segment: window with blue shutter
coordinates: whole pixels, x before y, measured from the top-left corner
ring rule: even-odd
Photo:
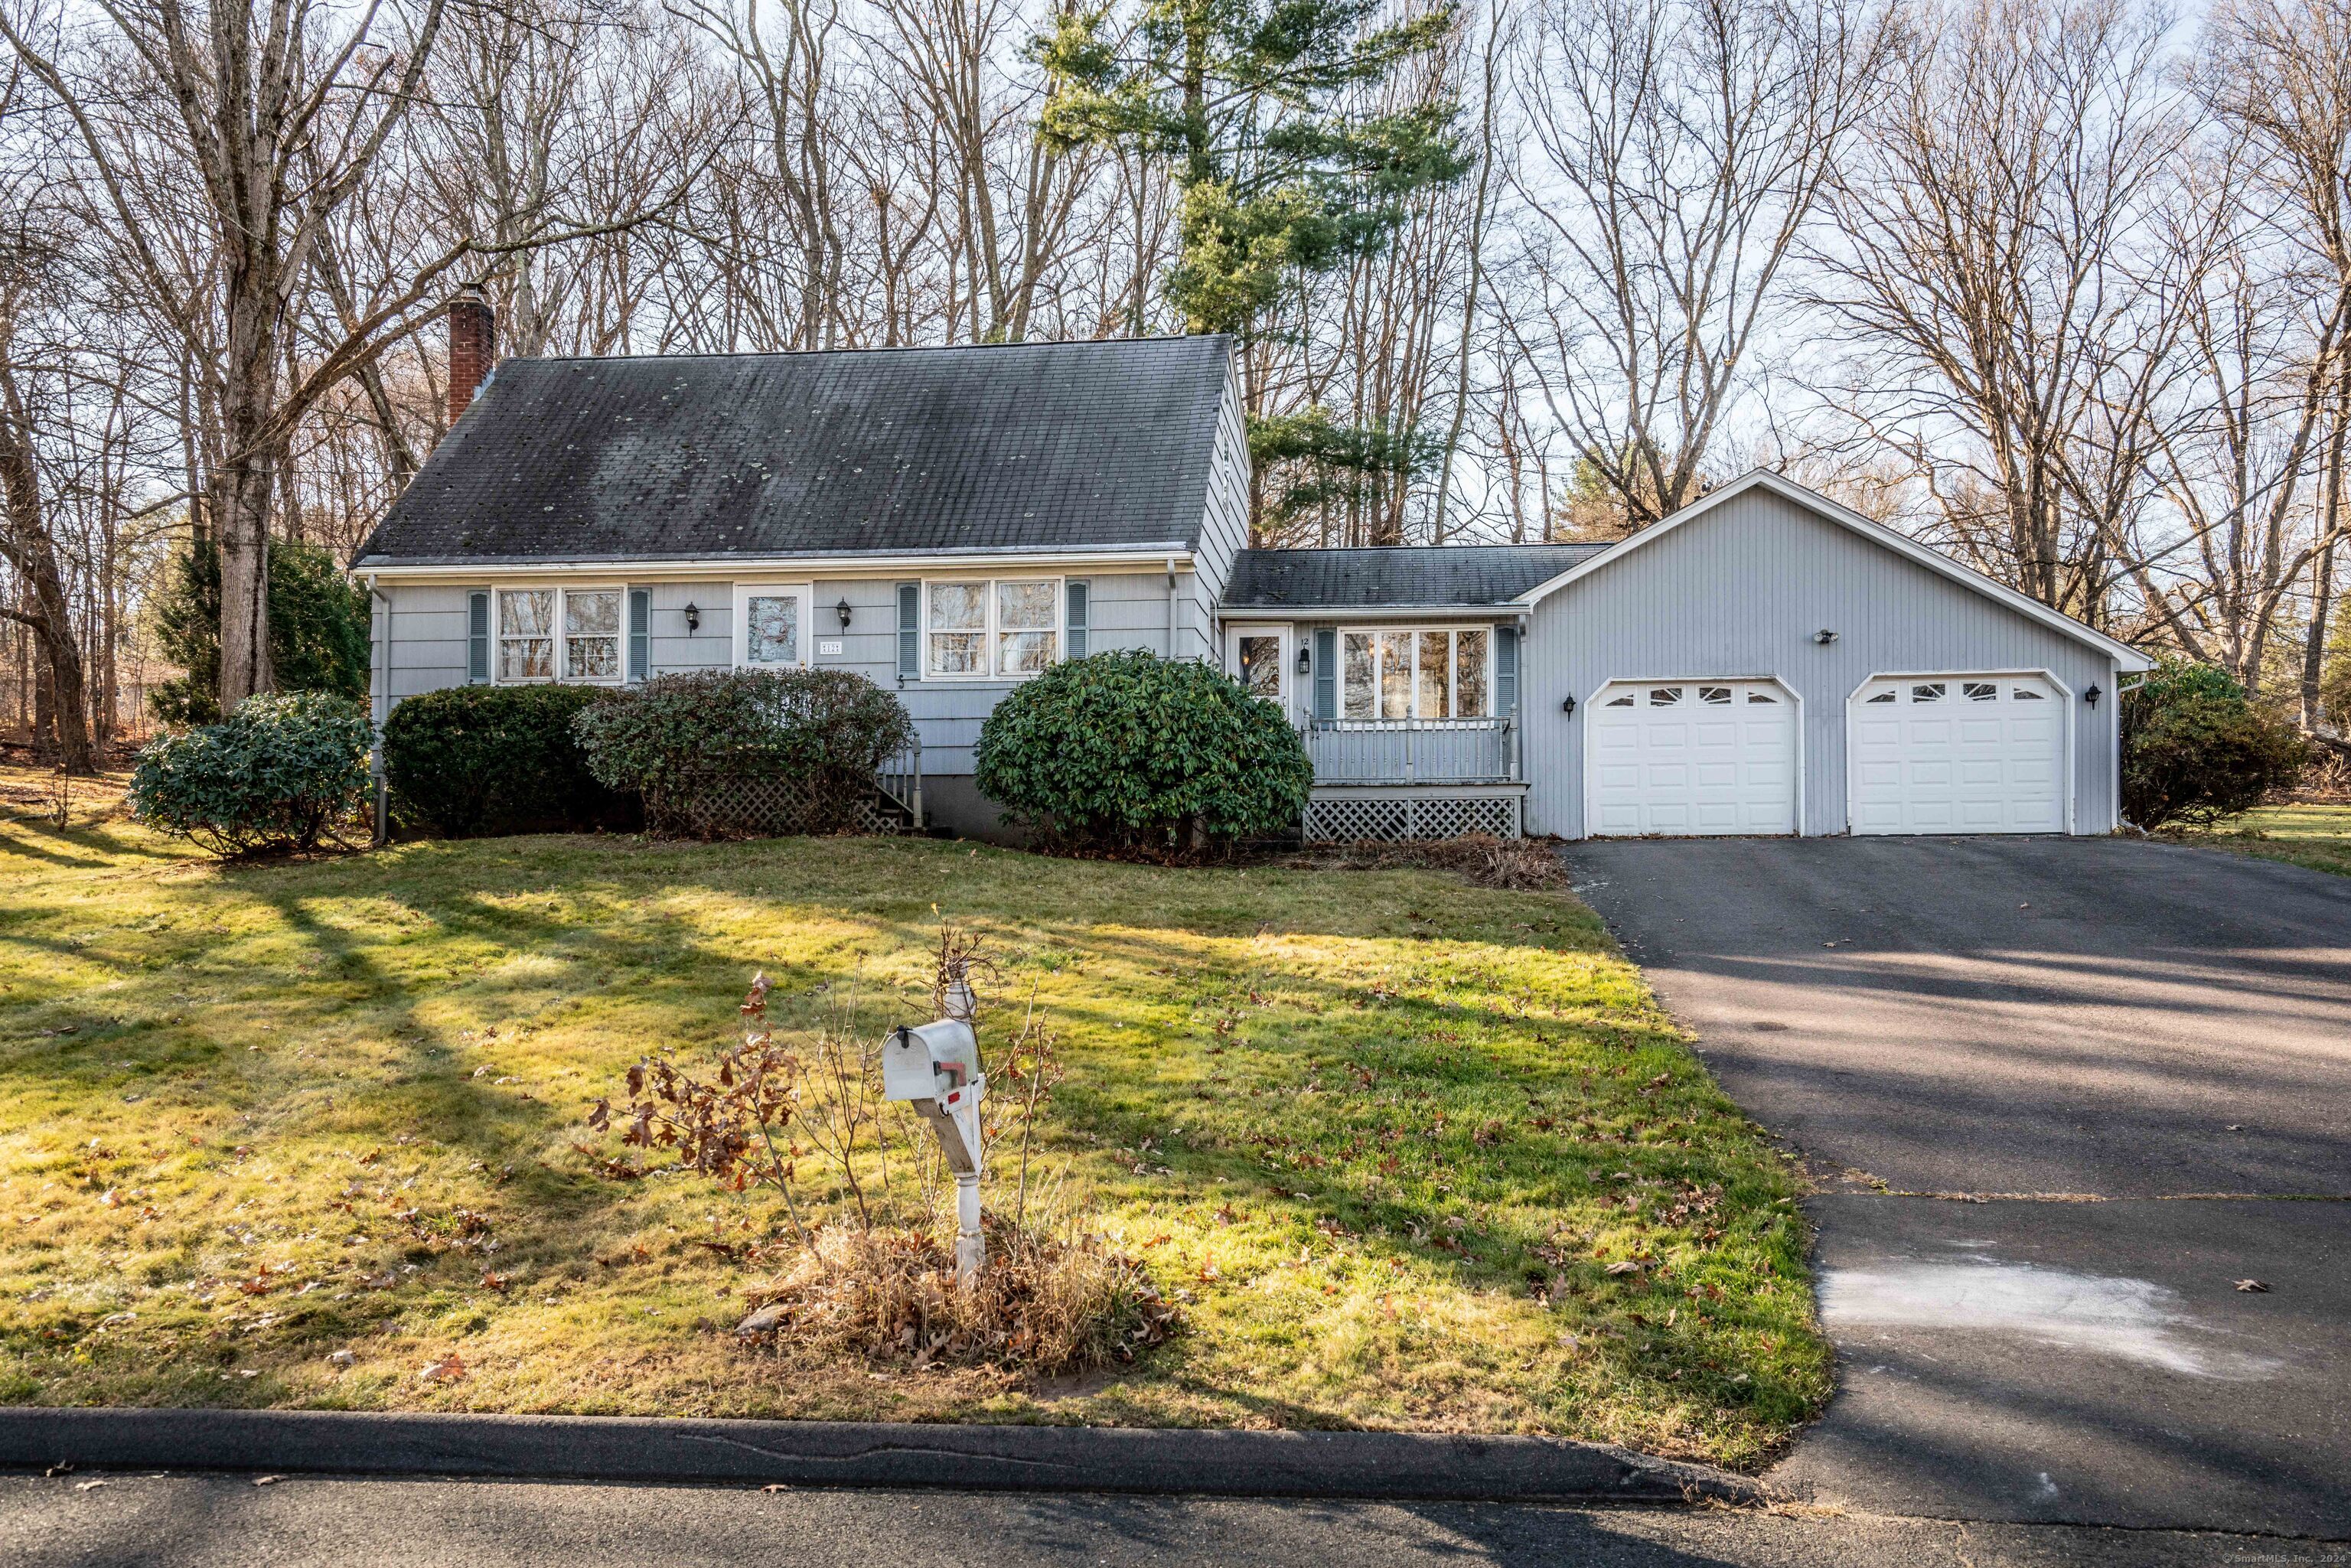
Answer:
[[[1071,581],[1066,584],[1066,657],[1073,660],[1085,658],[1090,651],[1089,584],[1081,581]]]
[[[1510,716],[1516,715],[1518,702],[1519,634],[1513,627],[1497,627],[1495,634],[1495,679],[1494,711],[1498,716]]]
[[[1338,683],[1337,632],[1334,627],[1319,627],[1313,631],[1313,716],[1319,720],[1335,720],[1338,716]]]
[[[921,672],[921,643],[920,640],[921,587],[919,583],[907,582],[897,584],[898,674],[901,680],[919,678]]]
[[[469,624],[467,680],[469,684],[482,684],[489,681],[491,674],[490,653],[490,593],[486,591],[475,591],[468,594]]]
[[[650,676],[650,591],[646,590],[632,590],[629,594],[629,631],[627,680],[641,683]]]

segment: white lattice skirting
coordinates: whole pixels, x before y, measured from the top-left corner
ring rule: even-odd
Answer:
[[[778,775],[732,776],[705,787],[675,809],[684,826],[698,835],[722,838],[790,835],[809,831],[817,803],[814,791],[805,780]],[[899,832],[902,823],[882,809],[878,800],[862,799],[852,805],[848,827],[856,831],[884,834]]]
[[[1310,842],[1396,841],[1451,839],[1475,833],[1513,839],[1522,835],[1520,798],[1513,795],[1463,797],[1360,797],[1312,799],[1307,804],[1302,827],[1303,838]]]

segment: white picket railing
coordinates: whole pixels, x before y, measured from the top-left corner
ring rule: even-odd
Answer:
[[[1507,717],[1387,720],[1314,720],[1307,726],[1304,736],[1317,784],[1353,784],[1512,783],[1520,776],[1514,724]]]

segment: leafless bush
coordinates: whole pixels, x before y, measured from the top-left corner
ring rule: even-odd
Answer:
[[[993,1074],[983,1135],[1002,1158],[989,1161],[993,1190],[1011,1193],[987,1219],[989,1261],[968,1289],[956,1283],[952,1182],[915,1116],[883,1098],[879,1040],[858,1029],[853,994],[832,1003],[812,1035],[795,1043],[778,1039],[767,1016],[771,982],[758,975],[741,1005],[744,1038],[701,1070],[663,1052],[631,1067],[622,1100],[600,1099],[588,1122],[599,1133],[617,1129],[624,1150],[674,1153],[675,1168],[695,1171],[747,1202],[765,1190],[778,1205],[783,1231],[748,1251],[748,1261],[781,1263],[778,1276],[747,1291],[755,1308],[739,1329],[797,1347],[930,1364],[991,1364],[1044,1372],[1081,1371],[1123,1360],[1166,1337],[1176,1319],[1140,1266],[1057,1211],[1056,1197],[1038,1193],[1039,1131],[1062,1072],[1051,1033],[1031,1003]],[[942,934],[934,997],[946,999],[975,972],[994,972],[975,939],[950,928]],[[580,1145],[607,1176],[633,1180],[649,1167]]]
[[[987,1224],[989,1260],[971,1289],[957,1288],[952,1239],[934,1230],[841,1225],[823,1228],[780,1278],[756,1293],[764,1303],[744,1322],[744,1332],[773,1336],[778,1344],[910,1362],[916,1367],[987,1364],[1047,1372],[1079,1372],[1132,1361],[1138,1350],[1165,1341],[1176,1327],[1176,1314],[1135,1261],[1077,1233],[1055,1235],[998,1218]]]

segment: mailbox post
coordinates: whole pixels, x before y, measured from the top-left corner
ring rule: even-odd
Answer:
[[[894,1029],[884,1042],[882,1060],[885,1099],[907,1103],[931,1125],[956,1182],[958,1237],[955,1249],[958,1284],[970,1285],[984,1260],[979,1186],[984,1155],[979,1111],[986,1087],[975,1032],[968,1018],[950,1018],[931,1024]]]

